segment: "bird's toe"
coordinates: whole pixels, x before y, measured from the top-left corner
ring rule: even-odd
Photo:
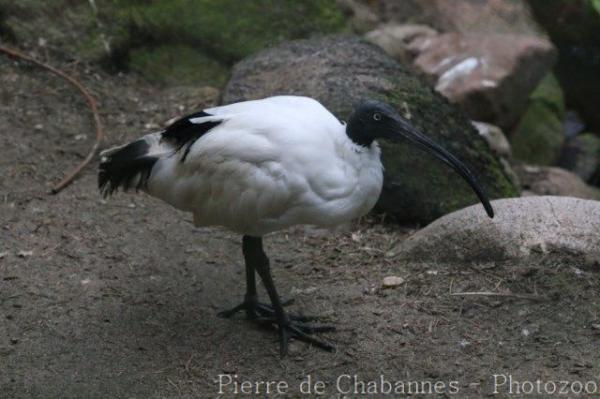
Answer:
[[[264,317],[271,318],[274,322],[276,315],[273,306],[267,304],[259,303],[258,302],[256,310]],[[315,317],[307,316],[297,313],[288,313],[287,316],[289,320],[301,322],[307,322],[315,319],[313,318]],[[286,301],[281,306],[288,306],[293,303],[293,299]]]
[[[240,304],[230,309],[219,312],[216,316],[223,318],[230,318],[241,311],[245,311],[248,319],[255,320],[261,322],[268,320],[275,323],[275,311],[272,305],[256,301],[250,301],[246,300]],[[291,313],[287,315],[290,320],[301,322],[307,322],[315,319],[314,317],[302,315],[302,314]],[[294,303],[294,299],[283,301],[282,306],[286,307]]]
[[[331,352],[335,351],[335,346],[325,341],[311,335],[315,333],[335,331],[335,327],[331,326],[317,326],[299,322],[290,321],[280,326],[280,338],[281,356],[284,357],[287,353],[287,344],[291,338],[307,343],[320,349]],[[283,341],[285,341],[285,346],[283,342]]]

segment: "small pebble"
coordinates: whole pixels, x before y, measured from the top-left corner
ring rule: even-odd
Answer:
[[[393,288],[399,286],[404,283],[405,279],[401,277],[397,276],[388,276],[383,279],[383,283],[382,284],[383,288]]]
[[[29,250],[28,251],[22,250],[23,251],[19,251],[17,255],[22,258],[28,257],[33,255],[33,251]]]

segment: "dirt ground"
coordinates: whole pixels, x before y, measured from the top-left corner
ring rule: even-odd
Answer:
[[[600,274],[568,263],[457,265],[401,263],[386,254],[413,230],[378,224],[375,217],[336,232],[325,232],[301,227],[266,237],[266,251],[271,257],[275,281],[282,296],[297,299],[290,309],[321,317],[320,321],[337,325],[339,331],[321,335],[338,346],[333,355],[294,341],[289,358],[279,359],[276,334],[248,323],[241,316],[227,321],[216,317],[216,311],[236,305],[244,294],[244,278],[239,236],[216,228],[194,228],[190,217],[143,195],[125,194],[103,201],[96,188],[96,161],[75,184],[56,196],[48,195],[49,185],[85,156],[94,134],[86,104],[67,83],[41,70],[0,57],[0,398],[207,398],[219,396],[219,374],[237,375],[237,381],[285,381],[290,387],[281,397],[302,397],[299,384],[310,375],[313,383],[324,382],[324,397],[405,397],[400,394],[385,395],[385,386],[375,392],[368,381],[411,382],[442,382],[439,397],[471,397],[494,396],[494,374],[512,375],[514,398],[530,388],[525,381],[556,382],[556,393],[567,380],[571,390],[600,388]],[[85,65],[60,61],[57,65],[79,77],[97,96],[111,145],[131,139],[177,115],[202,106],[210,90],[154,87],[132,76],[109,75]],[[489,291],[534,295],[536,300],[514,297],[452,296],[452,292]],[[384,276],[400,276],[406,281],[395,289],[380,288]],[[223,397],[239,397],[231,383],[223,388]],[[510,397],[507,385],[497,387],[498,397]],[[354,386],[354,374],[373,394],[362,394],[362,385]],[[277,397],[264,394],[264,385],[259,392],[244,397]]]

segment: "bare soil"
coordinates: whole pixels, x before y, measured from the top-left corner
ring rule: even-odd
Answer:
[[[266,249],[272,260],[274,277],[282,297],[297,299],[290,309],[319,317],[321,322],[335,324],[339,331],[321,336],[337,344],[337,353],[327,353],[294,341],[289,358],[279,358],[276,333],[250,324],[240,316],[227,321],[216,316],[217,311],[239,304],[245,289],[239,236],[217,228],[194,228],[190,217],[144,195],[126,194],[103,201],[96,188],[95,164],[75,184],[56,196],[47,194],[51,184],[84,157],[93,139],[93,128],[86,104],[66,82],[35,68],[0,57],[0,398],[206,398],[219,396],[218,374],[238,374],[238,381],[286,381],[289,385],[288,393],[279,397],[300,397],[299,384],[309,376],[326,384],[324,397],[342,397],[335,386],[339,376],[351,375],[365,382],[383,377],[390,382],[427,381],[447,384],[440,397],[479,397],[493,395],[493,374],[511,374],[514,381],[564,381],[595,382],[600,393],[600,274],[571,264],[556,264],[548,259],[538,264],[486,264],[482,265],[401,263],[387,253],[413,230],[380,223],[376,216],[333,233],[301,227],[265,237]],[[81,79],[97,95],[110,144],[122,143],[160,125],[172,117],[215,101],[211,89],[155,87],[133,76],[108,75],[95,67],[53,59],[54,63]],[[488,291],[532,295],[536,298],[469,296],[451,295],[470,291]],[[353,381],[342,376],[340,388],[350,397],[405,397],[380,393],[355,395]],[[396,288],[382,289],[383,277],[395,275],[406,280]],[[238,397],[229,384],[221,397]],[[496,397],[509,397],[506,385]],[[268,397],[262,391],[245,397]],[[447,388],[455,380],[458,394]]]

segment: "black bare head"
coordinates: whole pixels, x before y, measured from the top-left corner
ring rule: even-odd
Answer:
[[[393,124],[396,119],[401,116],[390,106],[384,103],[372,100],[368,100],[361,103],[356,107],[348,122],[347,129],[348,136],[357,144],[364,146],[370,146],[375,139],[381,138],[385,138],[385,131],[395,128]]]
[[[350,118],[346,130],[349,138],[359,145],[369,147],[377,139],[385,139],[393,141],[407,140],[423,150],[430,153],[451,167],[466,180],[475,192],[485,209],[489,217],[493,218],[494,214],[493,209],[486,195],[474,176],[466,166],[454,156],[421,132],[390,106],[384,103],[372,100],[368,100],[358,105]]]

